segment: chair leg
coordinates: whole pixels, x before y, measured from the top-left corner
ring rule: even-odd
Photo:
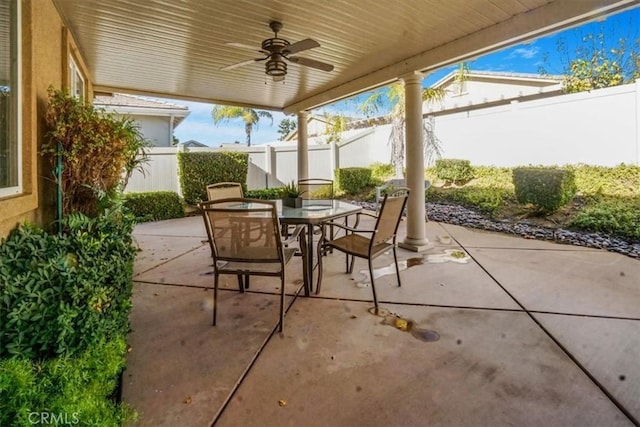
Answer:
[[[378,313],[378,302],[375,287],[373,274],[373,270],[372,259],[370,258],[369,257],[368,261],[370,276],[371,285],[374,303],[376,314]]]
[[[238,274],[237,276],[238,282],[239,291],[242,293],[244,293],[244,279],[242,275]]]
[[[397,276],[398,283],[398,287],[401,287],[401,282],[399,269],[396,251],[396,247],[394,244],[393,248],[393,252],[395,265],[395,268]]]
[[[250,275],[245,275],[244,282],[244,287],[245,289],[249,289],[250,285]]]
[[[310,296],[311,288],[311,283],[308,282],[308,270],[307,259],[308,253],[307,246],[306,228],[303,228],[298,238],[298,242],[300,250],[302,256],[303,272],[303,280],[305,288],[305,296]]]
[[[281,275],[281,282],[280,303],[280,311],[279,315],[280,319],[279,324],[279,332],[283,332],[284,318],[284,312],[285,290],[285,275],[284,270]]]
[[[213,312],[213,323],[212,321],[213,326],[216,326],[217,313],[218,291],[219,280],[219,276],[216,272],[214,282],[214,291]]]
[[[355,256],[351,256],[350,265],[349,263],[347,273],[352,274],[353,272],[355,260]],[[347,254],[347,259],[348,261],[349,257]]]
[[[320,293],[321,286],[323,273],[323,264],[322,266],[323,253],[321,252],[324,244],[324,225],[323,228],[323,232],[319,240],[317,248],[318,260],[318,277],[316,287],[316,296]]]

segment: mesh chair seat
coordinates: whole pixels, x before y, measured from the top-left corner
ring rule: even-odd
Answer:
[[[322,236],[318,245],[320,254],[325,248],[334,248],[347,254],[347,272],[353,272],[353,257],[349,265],[348,256],[358,257],[367,259],[375,308],[378,309],[378,302],[375,287],[373,269],[373,260],[388,250],[392,248],[397,278],[398,286],[402,286],[398,266],[396,247],[397,230],[408,199],[409,189],[405,188],[394,189],[391,196],[385,195],[374,228],[370,230],[365,230],[346,226],[332,222],[324,223],[322,229]],[[325,237],[327,226],[332,226],[344,229],[347,235],[334,239]],[[318,256],[319,268],[318,281],[315,293],[319,293],[323,274],[322,267],[322,256]],[[361,235],[365,233],[368,237]]]
[[[393,247],[393,244],[385,242],[375,245],[370,249],[371,239],[358,234],[348,234],[348,235],[340,237],[332,241],[326,242],[325,246],[333,247],[345,253],[363,258],[370,255],[375,256],[388,250]]]
[[[223,263],[219,263],[217,268],[221,274],[244,274],[267,275],[278,275],[281,271],[281,265],[279,261],[275,262],[245,262],[227,261]],[[260,259],[260,252],[265,253],[266,251],[260,249],[264,248],[252,248],[251,254],[243,250],[239,255],[248,259]],[[297,249],[293,248],[284,248],[284,260],[285,264],[289,262],[292,257],[296,253]]]

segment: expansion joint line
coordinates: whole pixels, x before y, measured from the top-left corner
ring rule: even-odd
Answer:
[[[536,311],[530,311],[510,292],[485,268],[461,242],[454,238],[454,240],[473,260],[522,310],[561,350],[600,390],[635,426],[640,426],[639,420],[632,414],[596,379],[576,357],[546,328],[541,323],[533,314]]]

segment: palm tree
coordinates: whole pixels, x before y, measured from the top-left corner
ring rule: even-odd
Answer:
[[[216,126],[221,122],[225,122],[230,120],[239,118],[242,119],[245,124],[245,130],[247,138],[247,145],[251,147],[251,133],[254,127],[256,127],[261,117],[270,119],[273,125],[273,118],[272,114],[266,111],[234,106],[215,105],[212,110],[212,116],[214,123]]]
[[[403,83],[398,82],[392,84],[385,90],[379,90],[372,93],[359,105],[358,109],[368,116],[379,111],[386,106],[392,108],[390,113],[392,128],[389,139],[391,146],[391,162],[395,168],[395,174],[397,178],[401,178],[403,173],[405,146],[405,92]],[[440,142],[433,131],[433,120],[424,121],[424,139],[423,143],[426,163],[431,164],[436,158],[441,156]],[[438,102],[443,100],[446,91],[438,88],[424,88],[422,94],[423,101],[432,102]]]

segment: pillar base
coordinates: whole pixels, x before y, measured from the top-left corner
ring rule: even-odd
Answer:
[[[422,239],[418,240],[418,239],[405,238],[404,242],[399,242],[398,245],[401,248],[415,252],[421,252],[425,251],[436,246],[427,239]]]

